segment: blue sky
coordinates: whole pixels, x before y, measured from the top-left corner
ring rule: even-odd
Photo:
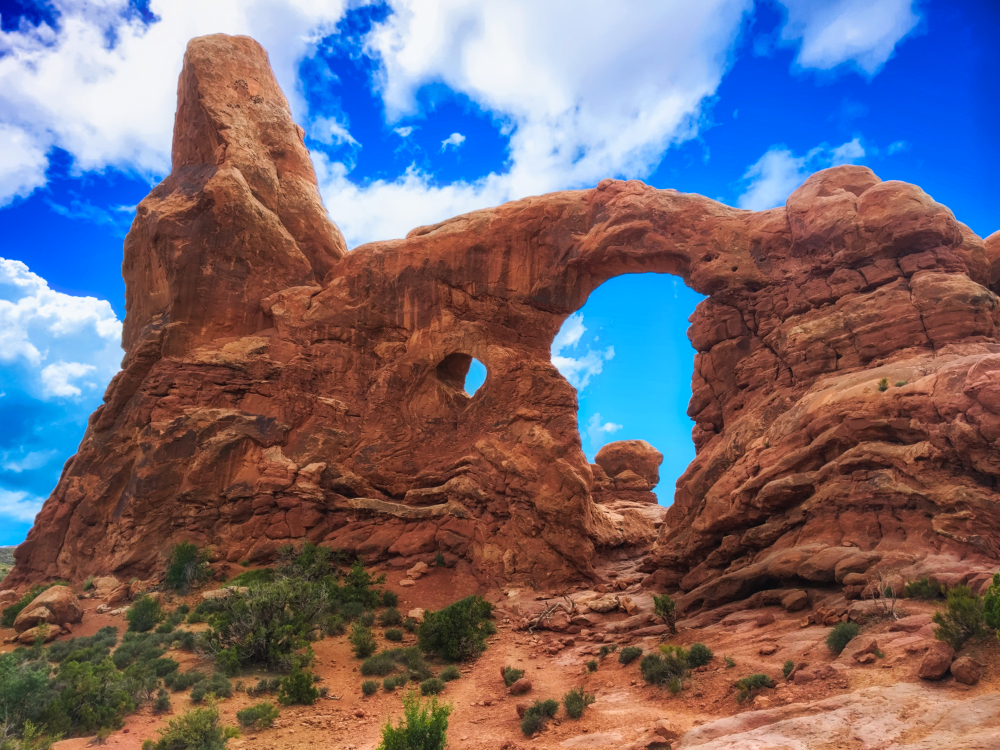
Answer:
[[[916,182],[983,237],[1000,228],[995,186],[1000,150],[995,134],[1000,6],[995,0],[653,0],[649,2],[416,0],[367,3],[344,0],[57,0],[0,1],[0,544],[20,542],[122,359],[118,343],[124,311],[120,248],[137,203],[167,172],[176,82],[187,39],[216,31],[251,34],[265,46],[314,157],[326,206],[353,246],[474,209],[558,189],[589,187],[608,175],[704,194],[734,206],[758,209],[779,205],[808,173],[835,163],[867,164],[882,177]],[[686,338],[687,319],[700,298],[671,277],[639,276],[614,279],[597,290],[554,342],[554,359],[580,393],[580,430],[589,457],[609,439],[646,438],[665,454],[658,495],[669,504],[675,480],[693,456],[686,410],[693,354]]]

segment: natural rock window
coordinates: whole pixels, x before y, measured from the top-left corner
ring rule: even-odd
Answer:
[[[487,375],[487,369],[481,362],[470,355],[458,352],[446,356],[437,367],[437,376],[442,383],[453,388],[466,392],[469,396],[473,396],[485,382]]]

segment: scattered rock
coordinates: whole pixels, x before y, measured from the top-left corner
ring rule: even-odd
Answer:
[[[954,650],[948,645],[940,641],[935,641],[928,649],[920,665],[917,676],[926,680],[938,680],[943,678],[948,672],[955,655]]]
[[[879,651],[878,643],[875,638],[868,637],[854,639],[859,641],[856,647],[851,649],[851,657],[856,661],[860,662],[862,657],[868,655],[873,655],[874,659],[878,657],[874,655]],[[852,639],[851,644],[855,643]],[[871,663],[867,661],[865,663]]]
[[[412,619],[419,623],[424,622],[426,610],[423,608],[414,608],[407,613],[407,617]]]
[[[429,570],[429,566],[423,562],[418,562],[407,571],[407,576],[414,580],[419,580],[420,577],[426,574]]]
[[[900,619],[891,623],[889,629],[890,632],[904,632],[913,633],[918,631],[925,626],[932,624],[932,615],[922,613],[908,616]]]
[[[809,604],[809,598],[807,592],[800,590],[792,590],[782,598],[781,603],[782,607],[788,612],[796,612],[806,608]]]
[[[661,718],[654,724],[653,729],[654,733],[668,742],[673,742],[679,739],[682,733],[677,728],[674,723],[667,719]]]
[[[620,598],[619,605],[621,609],[631,616],[636,614],[640,611],[638,605],[628,596],[624,596]]]
[[[762,645],[759,649],[758,653],[762,656],[769,656],[775,654],[779,650],[779,646],[775,643],[768,643]]]
[[[410,587],[415,586],[415,581],[409,578],[405,578],[400,580],[398,585],[401,587]]]
[[[602,613],[611,612],[619,607],[619,597],[609,594],[602,597],[587,602],[587,605],[591,611]]]
[[[754,620],[755,624],[758,628],[767,626],[775,622],[775,616],[771,613],[763,613]]]
[[[981,673],[980,665],[975,661],[969,657],[961,657],[954,660],[950,666],[950,670],[956,681],[963,684],[970,685],[974,685],[979,681]]]

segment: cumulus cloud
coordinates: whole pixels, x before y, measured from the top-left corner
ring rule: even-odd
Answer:
[[[586,432],[593,451],[597,451],[610,440],[610,436],[622,429],[623,425],[614,423],[609,421],[602,423],[602,418],[600,413],[594,413],[588,421]]]
[[[120,343],[122,326],[109,302],[92,297],[77,297],[52,290],[44,279],[33,273],[22,262],[0,258],[0,362],[19,364],[29,373],[29,389],[44,398],[80,396],[82,387],[102,389],[117,370],[122,354]]]
[[[567,318],[553,342],[551,350],[553,363],[563,376],[578,390],[583,390],[594,376],[601,374],[605,362],[613,359],[615,355],[614,346],[596,350],[587,347],[579,356],[570,356],[566,350],[575,350],[580,348],[581,338],[587,329],[583,324],[583,314],[578,312]]]
[[[0,206],[43,185],[48,153],[54,146],[68,151],[79,171],[100,170],[111,167],[134,173],[158,176],[168,172],[177,75],[188,39],[214,33],[249,34],[265,45],[277,77],[301,121],[307,120],[306,109],[297,84],[298,64],[320,38],[332,32],[346,9],[347,0],[150,0],[147,10],[159,19],[147,24],[135,13],[129,0],[103,0],[99,3],[55,0],[49,4],[57,19],[57,26],[22,24],[15,30],[0,32],[0,143]]]
[[[359,142],[351,135],[346,125],[331,117],[319,117],[314,120],[310,129],[310,136],[321,143],[328,145],[347,145],[360,148]]]
[[[22,522],[33,522],[35,517],[40,510],[43,502],[43,498],[37,497],[24,491],[10,491],[0,488],[0,516]]]
[[[441,142],[441,150],[444,151],[450,147],[456,149],[463,144],[466,138],[462,133],[455,132]]]
[[[701,3],[635,2],[625,14],[617,6],[596,0],[539,3],[529,0],[490,4],[467,0],[391,0],[393,12],[368,35],[365,50],[377,60],[379,89],[391,121],[418,111],[416,92],[425,84],[442,83],[471,100],[503,126],[503,132],[510,135],[508,170],[442,186],[429,175],[413,166],[396,179],[376,180],[360,188],[348,180],[348,165],[326,164],[320,190],[351,245],[374,239],[404,236],[409,229],[463,212],[538,193],[591,185],[608,176],[644,176],[653,170],[669,147],[696,135],[703,107],[716,90],[729,63],[729,53],[753,0],[707,0]]]
[[[823,168],[857,162],[865,157],[865,150],[859,138],[855,138],[834,148],[826,144],[818,146],[801,156],[796,156],[790,149],[783,145],[772,146],[756,163],[749,167],[743,178],[747,187],[737,201],[738,207],[755,210],[763,210],[783,205],[790,194],[813,172]]]
[[[900,42],[916,29],[921,17],[915,11],[916,0],[778,0],[788,14],[780,33],[782,41],[800,46],[795,62],[799,67],[828,70],[843,64],[850,64],[869,76],[876,74],[887,62]]]
[[[394,128],[394,132],[403,138],[407,138],[413,131],[415,129],[411,126],[405,126]]]

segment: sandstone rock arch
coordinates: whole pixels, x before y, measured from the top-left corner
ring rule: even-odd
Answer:
[[[559,327],[603,281],[623,273],[668,272],[707,297],[693,316],[690,337],[697,352],[691,406],[697,457],[679,481],[674,503],[644,566],[664,584],[690,591],[688,604],[719,602],[795,576],[832,580],[845,560],[854,571],[890,558],[912,567],[928,559],[969,581],[1000,559],[996,439],[1000,437],[997,242],[985,243],[914,185],[882,181],[866,167],[839,167],[813,175],[778,209],[755,213],[634,181],[603,180],[596,188],[524,199],[413,230],[405,239],[370,243],[350,251],[322,208],[307,151],[258,44],[246,38],[216,35],[191,41],[180,78],[172,174],[142,202],[124,247],[127,300],[123,366],[18,555],[11,582],[112,572],[143,575],[156,570],[168,545],[185,538],[214,546],[230,560],[267,560],[281,543],[309,538],[375,559],[406,559],[438,552],[468,561],[483,578],[525,578],[542,586],[593,575],[596,551],[628,542],[626,528],[594,498],[595,477],[580,447],[574,390],[551,365],[548,350]],[[491,375],[475,399],[459,398],[447,378],[463,366],[456,355],[480,359]],[[882,376],[907,384],[882,393],[874,385]]]

